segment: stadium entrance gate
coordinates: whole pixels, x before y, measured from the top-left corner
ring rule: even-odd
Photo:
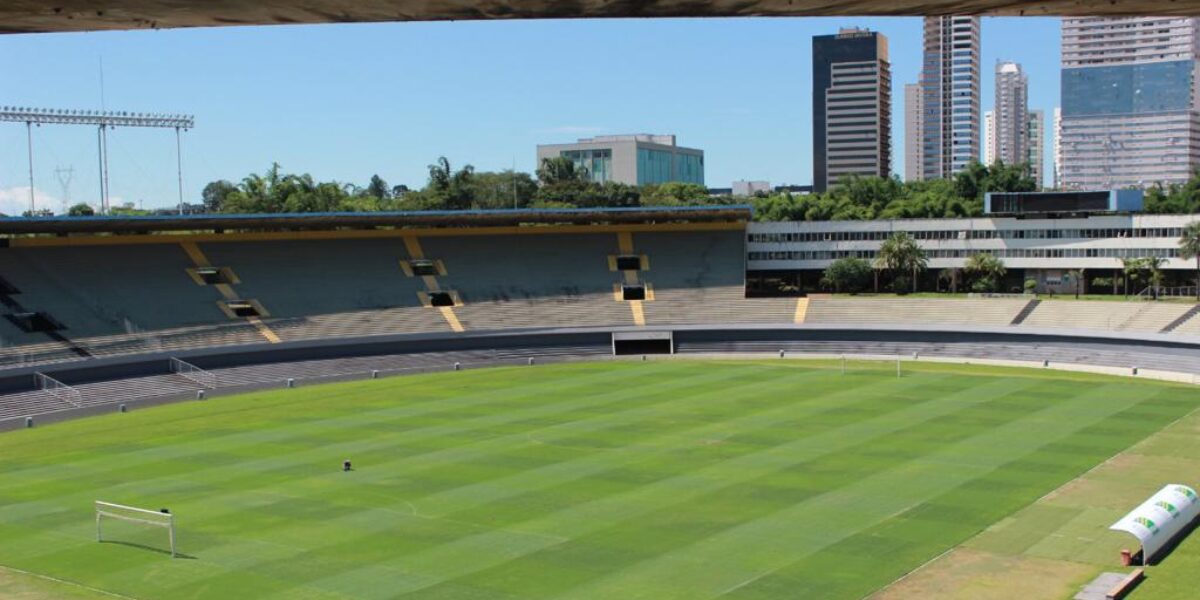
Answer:
[[[624,332],[612,332],[612,346],[614,355],[674,354],[673,331],[628,331]]]

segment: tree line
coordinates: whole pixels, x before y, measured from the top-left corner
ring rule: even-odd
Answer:
[[[252,174],[238,183],[222,180],[209,183],[202,191],[203,210],[210,212],[251,213],[407,210],[456,210],[521,208],[679,206],[753,204],[758,220],[840,220],[859,219],[965,217],[982,215],[983,195],[989,191],[1031,191],[1036,187],[1025,165],[983,164],[973,163],[951,180],[904,182],[896,178],[848,178],[825,194],[760,193],[750,198],[710,194],[703,185],[676,182],[637,186],[614,182],[594,182],[586,171],[564,157],[545,159],[534,174],[508,170],[496,172],[477,171],[470,164],[456,167],[446,157],[440,157],[428,167],[428,179],[420,190],[391,185],[375,174],[365,186],[332,182],[317,182],[309,175],[285,174],[277,163],[262,174]]]
[[[263,173],[249,175],[237,183],[226,180],[211,181],[203,188],[200,204],[188,208],[213,213],[344,212],[537,208],[669,206],[751,204],[759,221],[799,221],[977,217],[983,214],[983,196],[988,192],[1033,192],[1037,187],[1026,164],[1007,165],[1000,161],[988,166],[974,161],[951,179],[905,182],[896,177],[848,177],[825,193],[799,194],[785,192],[759,193],[749,198],[710,194],[704,186],[679,182],[640,186],[591,180],[587,171],[565,158],[545,159],[534,174],[511,170],[478,172],[471,164],[456,166],[443,156],[428,167],[428,178],[420,189],[389,185],[380,175],[373,175],[364,186],[336,181],[320,182],[308,174],[287,173],[275,163]],[[1184,184],[1152,187],[1146,191],[1145,212],[1153,214],[1177,214],[1200,213],[1200,173]],[[114,214],[150,214],[128,205],[110,209]],[[84,203],[71,208],[69,215],[91,215],[92,209]]]
[[[203,189],[202,200],[204,211],[230,213],[335,212],[502,209],[507,208],[620,207],[655,205],[684,205],[733,203],[733,198],[710,198],[704,186],[681,183],[635,186],[612,182],[597,183],[590,180],[587,173],[565,158],[547,159],[535,175],[509,170],[494,172],[477,172],[471,164],[455,167],[446,157],[439,157],[428,169],[428,178],[423,188],[410,190],[405,186],[390,186],[378,175],[373,175],[366,186],[316,181],[310,176],[284,173],[277,163],[262,174],[252,174],[238,183],[222,180],[209,183]]]

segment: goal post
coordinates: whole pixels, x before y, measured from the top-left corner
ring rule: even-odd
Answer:
[[[97,542],[103,542],[103,519],[108,518],[148,526],[163,528],[167,530],[170,550],[172,558],[177,557],[174,515],[170,513],[106,502],[98,500],[94,502],[96,523],[96,532]]]

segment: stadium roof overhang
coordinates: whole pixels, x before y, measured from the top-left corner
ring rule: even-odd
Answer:
[[[513,19],[645,17],[792,16],[918,16],[946,14],[1027,15],[1194,15],[1195,3],[1172,0],[849,0],[834,3],[826,0],[330,0],[8,0],[0,4],[0,33],[21,33],[309,23]]]
[[[505,210],[339,213],[223,214],[146,216],[36,217],[0,217],[0,235],[136,234],[162,232],[239,231],[297,231],[397,228],[441,228],[573,225],[606,225],[674,223],[733,223],[749,221],[753,214],[749,205],[726,205],[691,207],[586,208],[537,210],[529,209]]]

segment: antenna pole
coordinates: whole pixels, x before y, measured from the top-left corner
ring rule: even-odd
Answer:
[[[179,210],[181,216],[184,212],[183,186],[182,173],[181,144],[181,130],[179,126],[175,127],[177,147],[177,164],[178,186]]]
[[[100,195],[100,200],[99,205],[102,209],[105,201],[104,184],[104,164],[102,134],[104,127],[102,123],[98,128],[97,132],[98,162],[99,185]]]
[[[29,174],[29,183],[30,187],[29,191],[30,201],[30,216],[33,216],[36,209],[35,204],[34,178],[33,161],[32,132],[32,121],[26,121],[27,129],[28,156]]]
[[[102,180],[103,192],[101,210],[101,214],[107,215],[109,211],[109,182],[107,152],[107,126],[102,124],[100,129],[102,150],[101,154],[102,166]]]

